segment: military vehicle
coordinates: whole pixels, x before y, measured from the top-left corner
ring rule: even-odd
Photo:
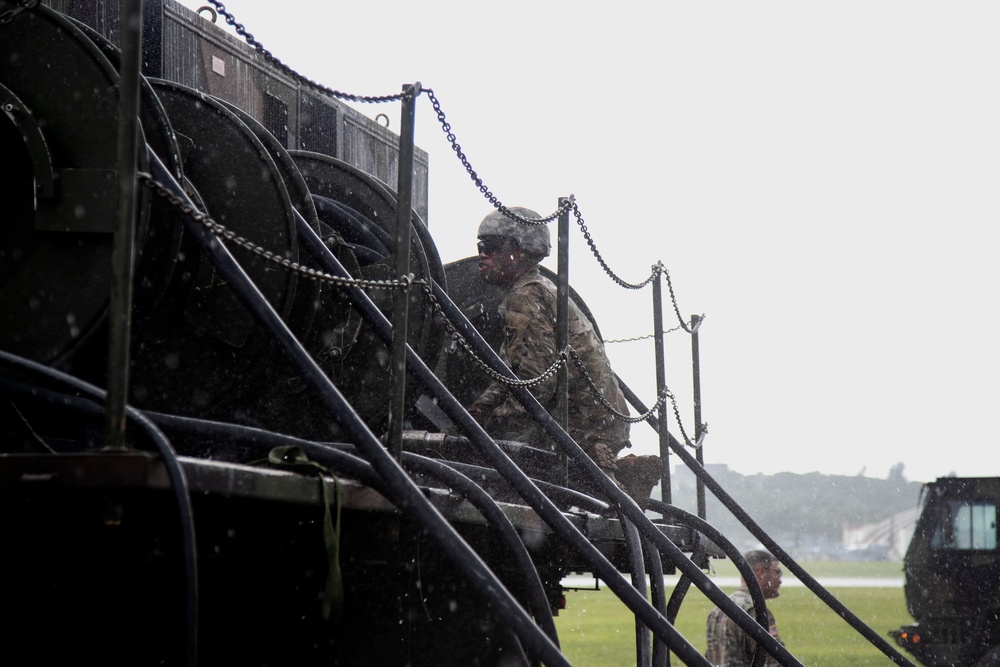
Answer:
[[[1000,503],[1000,478],[966,478],[944,477],[926,485],[923,494],[923,508],[904,559],[905,589],[908,610],[916,622],[893,630],[891,634],[898,643],[928,667],[964,666],[993,667],[1000,665],[1000,562],[997,534],[997,508]]]
[[[431,98],[443,129],[450,129],[433,91],[414,84],[383,98],[363,98],[312,82],[281,63],[216,0],[194,13],[172,0],[0,0],[0,459],[4,640],[0,653],[7,663],[68,664],[94,659],[104,665],[567,665],[553,619],[572,592],[564,583],[567,573],[589,573],[614,592],[635,617],[637,665],[709,664],[672,622],[692,584],[722,609],[784,666],[801,664],[768,634],[759,587],[753,617],[739,610],[705,573],[709,558],[731,557],[749,581],[754,579],[737,549],[704,519],[669,505],[668,454],[680,459],[798,577],[894,662],[909,662],[824,590],[707,475],[697,459],[698,428],[683,443],[667,429],[669,401],[647,406],[624,384],[637,423],[657,430],[664,459],[663,496],[643,510],[599,469],[497,357],[496,299],[467,260],[443,266],[427,223],[428,162],[408,131],[417,98]],[[478,382],[499,377],[545,430],[549,443],[497,442],[462,407]],[[344,103],[397,103],[401,120],[398,136]],[[575,202],[565,197],[557,212],[561,249]],[[588,312],[560,270],[560,292]],[[663,572],[683,575],[667,600]],[[658,291],[663,273],[655,270],[646,284]]]

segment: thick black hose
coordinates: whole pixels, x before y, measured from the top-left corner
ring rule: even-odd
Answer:
[[[486,565],[428,500],[353,409],[347,400],[306,351],[228,251],[213,234],[191,216],[181,215],[182,223],[207,253],[213,265],[251,315],[271,332],[285,355],[308,383],[312,385],[329,414],[347,431],[363,455],[373,466],[383,480],[387,497],[403,512],[425,527],[469,581],[473,588],[492,604],[498,615],[515,631],[531,652],[551,666],[569,664],[558,648],[538,627]],[[173,194],[189,205],[193,206],[182,189],[155,155],[151,153],[153,177]],[[299,226],[328,256],[332,256],[305,220],[295,212]]]
[[[642,544],[638,531],[624,515],[620,514],[619,519],[629,559],[632,586],[645,598],[648,594]],[[651,667],[651,657],[650,629],[641,622],[637,616],[634,620],[635,630],[636,654],[636,667]]]
[[[668,434],[668,444],[673,451],[719,500],[762,545],[766,549],[822,601],[849,624],[855,630],[895,663],[907,667],[916,667],[913,663],[900,653],[845,606],[806,571],[760,527],[698,462],[672,434]],[[647,410],[640,399],[622,384],[627,399],[638,411],[643,412]]]
[[[747,584],[747,589],[752,599],[754,612],[759,623],[766,628],[768,624],[765,599],[752,568],[737,547],[712,525],[699,517],[675,506],[651,498],[647,505],[650,510],[662,514],[665,520],[682,525],[689,526],[699,533],[699,543],[696,551],[700,550],[702,558],[705,552],[701,540],[705,538],[709,539],[725,553],[734,564],[742,578]],[[682,601],[690,585],[690,581],[682,575],[668,603],[666,615],[671,622],[675,620]],[[751,667],[759,667],[767,658],[760,645],[756,644]],[[699,558],[692,558],[697,563]]]
[[[597,514],[605,514],[609,509],[607,503],[578,491],[536,478],[529,478],[531,482],[546,494],[552,501],[568,509],[574,507]],[[460,472],[471,479],[478,480],[484,483],[491,482],[509,486],[506,481],[495,469],[462,462],[447,460],[448,466]]]
[[[590,561],[596,575],[605,581],[631,610],[640,616],[647,625],[667,641],[673,651],[689,664],[709,666],[707,660],[628,584],[607,561],[505,454],[482,428],[465,410],[412,349],[407,349],[408,369],[470,440],[553,530]],[[391,324],[359,288],[347,288],[343,291],[387,345],[392,344]],[[302,244],[328,272],[345,278],[349,275],[310,228],[300,220],[299,229]],[[464,323],[472,332],[466,337],[490,351],[494,363],[509,372],[462,314],[454,316],[448,310],[458,313],[458,309],[438,285],[433,284],[434,293],[451,321]],[[535,405],[586,460],[590,460],[535,401]],[[614,491],[623,496],[644,520],[641,510],[612,484]],[[664,537],[663,541],[683,559],[683,554]],[[662,536],[650,523],[650,530]],[[524,391],[531,401],[535,400],[529,392]],[[594,465],[594,469],[603,477],[603,472]],[[730,602],[723,594],[723,602]]]
[[[521,538],[513,525],[494,500],[480,487],[470,479],[444,462],[404,451],[403,456],[404,467],[408,469],[435,477],[466,498],[484,517],[497,532],[507,546],[520,574],[524,579],[523,585],[532,613],[544,632],[558,645],[558,635],[549,603],[536,568]]]
[[[193,667],[197,662],[198,632],[198,612],[199,604],[197,555],[195,528],[186,477],[178,461],[177,456],[164,434],[140,412],[126,405],[125,416],[140,426],[156,447],[164,464],[179,513],[181,547],[185,580],[185,615],[186,623],[184,641],[185,664]],[[103,403],[107,397],[104,390],[57,370],[0,350],[0,361],[19,369],[49,379],[86,395],[89,399]]]
[[[801,663],[723,592],[648,519],[640,508],[609,479],[537,401],[527,389],[512,386],[511,392],[560,448],[585,471],[599,490],[614,501],[645,537],[655,544],[660,551],[668,556],[673,564],[691,579],[708,598],[729,614],[734,621],[757,642],[764,645],[783,667],[801,667]],[[512,379],[517,379],[438,285],[434,285],[434,292],[446,316],[461,332],[479,357],[489,363],[493,370]],[[641,614],[652,623],[658,623],[653,618],[663,618],[643,599],[644,609],[639,605],[630,604],[631,594],[628,590],[615,590],[617,594],[634,613]],[[435,394],[439,401],[439,407],[443,407],[455,423],[460,424],[467,435],[480,427],[470,416],[449,412],[450,402]],[[606,575],[595,571],[596,575],[614,588]],[[691,647],[697,656],[689,659],[696,661],[707,661]],[[548,522],[545,513],[533,505],[534,509]],[[671,645],[671,649],[682,659],[686,658]],[[495,458],[494,463],[500,471],[502,462]],[[656,634],[657,626],[647,624]],[[655,615],[649,617],[646,608]]]
[[[650,592],[651,602],[658,612],[673,622],[667,613],[665,594],[665,588],[664,575],[661,556],[658,549],[649,541],[644,540],[644,555],[647,561],[647,567],[650,579]],[[652,657],[652,667],[666,667],[669,663],[669,653],[666,646],[659,639],[654,637]]]

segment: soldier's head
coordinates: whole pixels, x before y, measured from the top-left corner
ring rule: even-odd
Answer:
[[[770,599],[778,597],[782,574],[780,563],[772,554],[763,550],[751,550],[744,554],[744,558],[754,573],[765,599]]]
[[[486,216],[480,224],[478,231],[478,247],[480,275],[485,282],[505,287],[512,285],[519,277],[536,265],[550,253],[551,245],[549,228],[546,224],[529,225],[517,222],[498,210],[494,210]],[[510,211],[522,217],[536,219],[541,217],[534,211],[521,207],[509,207]]]

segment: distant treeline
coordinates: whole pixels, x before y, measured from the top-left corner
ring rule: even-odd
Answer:
[[[907,482],[902,474],[903,466],[899,464],[890,471],[888,479],[876,479],[860,475],[854,476],[825,475],[817,472],[806,474],[782,473],[771,475],[743,475],[720,465],[710,465],[705,468],[722,487],[779,545],[794,556],[834,556],[842,546],[843,526],[877,523],[886,520],[900,512],[918,507],[923,482]],[[708,521],[741,549],[753,546],[756,541],[710,491],[706,490],[706,513]],[[695,478],[685,467],[679,466],[672,475],[672,504],[692,513],[696,512]]]

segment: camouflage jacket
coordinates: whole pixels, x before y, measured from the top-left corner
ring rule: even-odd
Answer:
[[[505,325],[505,338],[498,355],[520,379],[539,377],[557,358],[556,341],[557,291],[555,285],[535,267],[517,280],[499,304],[499,314]],[[629,424],[614,417],[594,394],[576,364],[569,360],[568,432],[584,450],[589,450],[598,442],[606,443],[614,454],[629,446]],[[529,442],[537,445],[545,441],[542,431],[504,384],[494,381],[468,410],[486,430],[496,438]],[[628,415],[627,405],[608,361],[603,344],[590,321],[570,299],[568,331],[569,344],[580,356],[594,383],[617,412]],[[531,388],[531,392],[550,413],[554,412],[557,402],[557,375],[553,374],[543,382]]]
[[[706,628],[707,647],[706,658],[717,667],[750,667],[756,643],[731,619],[716,606],[708,616]],[[752,597],[744,587],[731,594],[730,598],[752,617],[754,617]],[[768,608],[767,615],[769,632],[780,644],[785,645],[778,633],[774,616]],[[764,667],[778,667],[779,663],[769,654],[765,654]]]

